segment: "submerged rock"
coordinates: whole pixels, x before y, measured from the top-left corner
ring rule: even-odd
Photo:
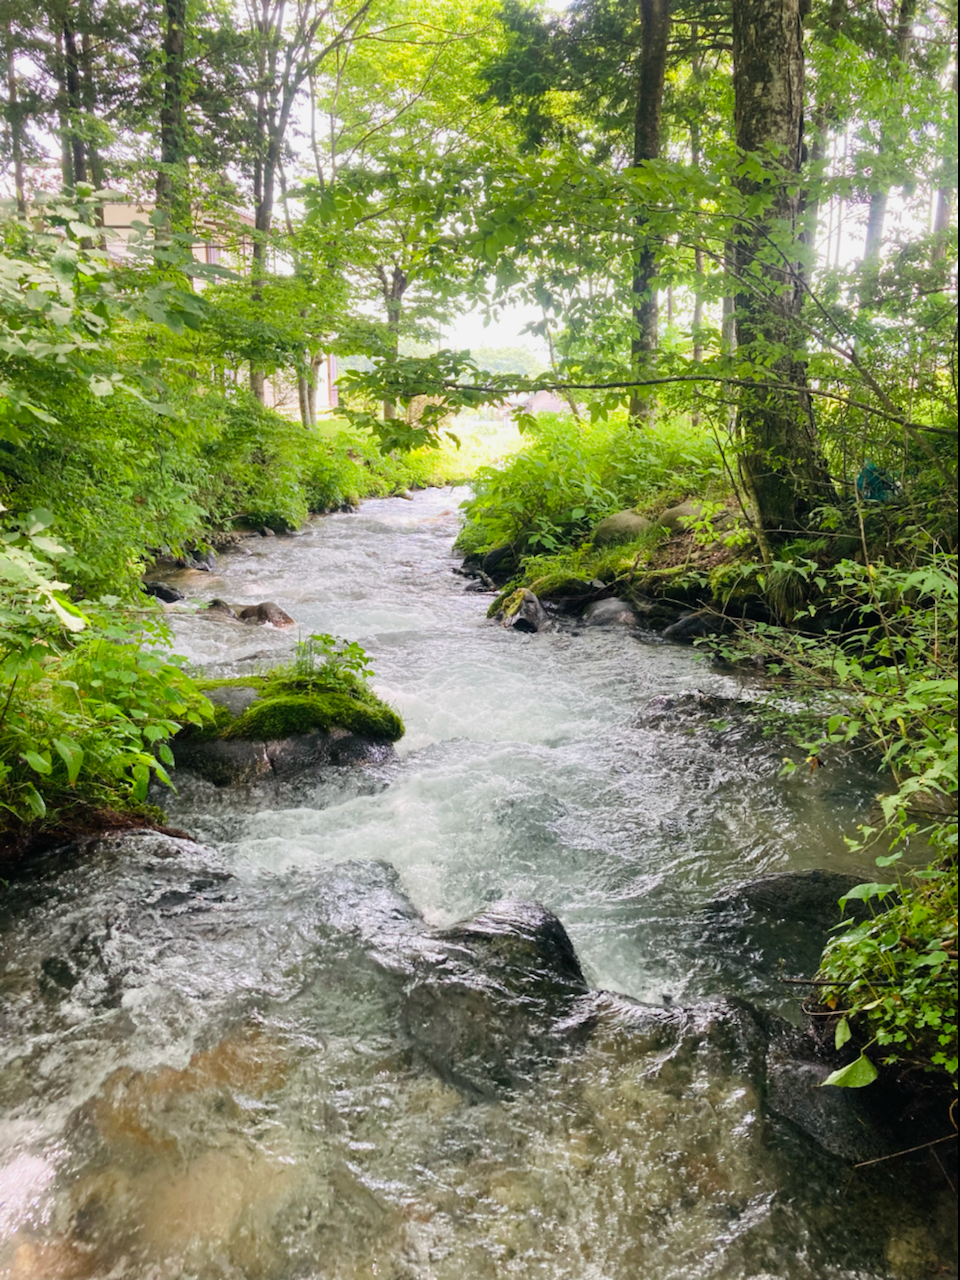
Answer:
[[[799,920],[823,930],[829,930],[840,918],[839,899],[856,885],[863,882],[864,876],[818,869],[768,875],[733,885],[714,900],[711,906],[719,910],[734,910],[744,907],[769,917],[781,920]],[[859,920],[869,913],[868,905],[858,899],[846,903],[845,916]]]
[[[594,602],[588,605],[582,616],[583,625],[593,627],[637,627],[637,616],[630,602],[614,598]]]
[[[225,601],[217,598],[216,598],[209,603],[205,610],[203,616],[216,620],[239,622],[240,620],[234,609]]]
[[[557,1056],[574,1038],[569,1021],[578,999],[586,995],[588,988],[569,937],[558,918],[538,904],[505,899],[470,920],[429,936],[414,962],[414,978],[404,995],[404,1024],[420,1057],[444,1080],[476,1100],[529,1084],[543,1063]],[[581,1034],[584,1026],[573,1020]]]
[[[287,627],[295,625],[295,620],[274,602],[263,602],[256,605],[246,607],[240,610],[238,615],[241,621],[249,624],[260,625],[271,625],[275,627]]]

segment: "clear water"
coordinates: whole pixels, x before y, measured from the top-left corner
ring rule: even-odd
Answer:
[[[594,1033],[577,1050],[546,1061],[525,1088],[476,1104],[412,1053],[400,1010],[401,959],[422,931],[407,902],[432,926],[446,926],[503,897],[538,900],[564,921],[592,986],[656,1005],[693,1006],[740,994],[796,1017],[762,940],[734,948],[712,935],[704,906],[726,885],[767,872],[815,867],[859,871],[841,837],[871,810],[877,777],[848,763],[779,780],[781,746],[725,719],[646,725],[642,710],[654,695],[695,691],[748,700],[759,693],[656,637],[598,630],[524,637],[485,621],[486,597],[465,593],[451,554],[461,493],[434,491],[319,520],[300,537],[250,541],[211,575],[179,574],[181,588],[241,604],[273,599],[296,619],[300,633],[329,632],[360,641],[373,658],[377,690],[400,710],[409,728],[394,762],[274,787],[220,790],[193,781],[167,804],[171,821],[205,842],[199,846],[149,834],[108,842],[11,887],[0,939],[0,987],[4,1000],[0,1070],[0,1277],[315,1280],[567,1280],[814,1280],[924,1276],[938,1268],[936,1208],[917,1206],[887,1171],[856,1175],[765,1116],[748,1072],[714,1054],[696,1027],[656,1045],[638,1040],[632,1003],[613,993],[598,1000]],[[245,673],[290,657],[296,635],[174,614],[177,649],[213,674]]]

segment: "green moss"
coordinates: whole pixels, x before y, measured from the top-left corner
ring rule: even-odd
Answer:
[[[372,696],[362,701],[343,693],[328,692],[308,694],[287,694],[268,697],[257,701],[232,722],[221,736],[227,739],[273,740],[338,727],[366,737],[396,741],[404,734],[404,725],[396,712]]]

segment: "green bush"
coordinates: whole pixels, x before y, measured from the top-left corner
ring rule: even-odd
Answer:
[[[712,438],[683,427],[666,423],[646,432],[629,425],[623,413],[595,423],[578,422],[569,414],[540,414],[527,444],[501,467],[481,467],[474,481],[475,496],[465,504],[466,522],[457,545],[465,552],[481,552],[509,543],[533,554],[557,552],[583,536],[603,517],[621,509],[664,507],[692,492],[701,497],[720,483],[721,472]]]
[[[0,833],[8,840],[34,824],[55,823],[62,812],[80,807],[122,809],[142,805],[152,776],[169,782],[164,766],[173,762],[167,742],[184,721],[201,722],[203,702],[189,677],[176,664],[143,647],[145,638],[158,638],[158,626],[128,621],[116,608],[116,599],[80,610],[68,602],[51,560],[66,558],[66,550],[45,532],[42,520],[0,536]]]

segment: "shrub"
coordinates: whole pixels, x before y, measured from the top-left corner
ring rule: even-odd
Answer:
[[[557,552],[586,534],[604,516],[625,508],[662,508],[692,492],[702,496],[721,479],[712,438],[667,424],[646,432],[629,425],[622,413],[589,425],[575,420],[572,415],[540,414],[527,444],[502,466],[478,469],[474,485],[475,496],[465,504],[466,522],[457,545],[465,552],[481,552],[507,543],[534,554]]]

